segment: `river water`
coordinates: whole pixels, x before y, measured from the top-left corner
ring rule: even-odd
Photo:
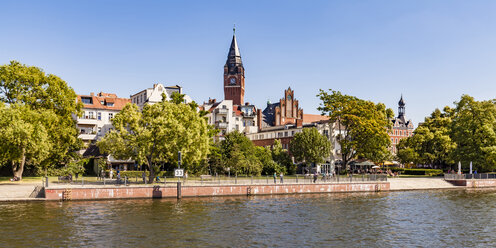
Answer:
[[[324,194],[244,197],[197,198],[193,199],[129,200],[54,202],[0,203],[0,247],[192,247],[380,247],[496,247],[496,191],[474,191],[466,190],[440,191],[420,191],[346,194]]]

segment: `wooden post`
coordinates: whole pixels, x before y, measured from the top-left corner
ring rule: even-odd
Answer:
[[[179,180],[177,183],[177,199],[181,199],[182,195],[181,194],[181,183]]]

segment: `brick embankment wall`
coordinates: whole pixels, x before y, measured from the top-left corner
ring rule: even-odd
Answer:
[[[377,182],[373,183],[345,183],[323,184],[294,184],[272,185],[230,185],[208,186],[183,186],[181,189],[181,197],[229,196],[244,195],[260,195],[283,194],[323,193],[344,192],[366,192],[389,191],[390,187],[389,182]],[[49,188],[45,189],[46,200],[82,200],[105,199],[146,198],[164,198],[177,197],[177,187],[165,187],[161,186],[147,187],[128,187],[123,186],[119,187],[83,188]]]
[[[464,186],[468,188],[475,188],[492,187],[496,187],[496,180],[486,179],[479,179],[481,180],[475,179],[461,179],[457,180],[446,180],[456,186]]]

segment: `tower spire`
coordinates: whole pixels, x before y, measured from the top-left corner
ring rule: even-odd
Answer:
[[[405,108],[405,103],[403,99],[402,95],[401,93],[401,97],[398,103],[398,118],[401,118],[404,122]]]
[[[235,33],[235,31],[236,29],[234,25],[233,30],[233,36],[232,40],[228,54],[226,65],[230,68],[232,68],[238,66],[242,66],[242,62],[240,53]]]

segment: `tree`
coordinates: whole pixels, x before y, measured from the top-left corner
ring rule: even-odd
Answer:
[[[231,172],[235,174],[259,175],[262,170],[262,164],[259,159],[256,155],[256,151],[255,147],[251,141],[245,136],[237,131],[235,131],[226,135],[224,140],[221,141],[220,146],[222,156],[225,166],[230,169]]]
[[[35,111],[29,108],[29,106],[15,104],[8,106],[0,102],[0,140],[3,140],[0,143],[0,163],[10,163],[13,171],[13,175],[21,180],[26,162],[36,165],[48,157],[51,144],[48,132],[44,125],[49,120],[54,118],[53,112],[47,111]]]
[[[112,119],[112,123],[115,129],[105,135],[103,139],[97,143],[102,152],[108,153],[119,159],[132,159],[141,164],[145,164],[150,172],[149,181],[152,182],[155,178],[155,171],[159,168],[162,163],[177,165],[178,157],[178,151],[182,152],[183,167],[188,168],[188,167],[205,159],[208,153],[210,139],[208,135],[207,124],[204,118],[200,117],[199,114],[188,105],[184,104],[177,104],[170,102],[164,101],[151,105],[145,105],[141,113],[135,104],[128,104]]]
[[[496,100],[475,101],[473,97],[464,94],[459,101],[455,103],[455,107],[452,118],[452,122],[451,135],[452,139],[457,145],[452,154],[454,161],[461,161],[463,165],[468,165],[472,161],[475,168],[480,171],[491,171],[496,169]]]
[[[397,146],[398,150],[397,156],[402,163],[412,163],[430,165],[434,166],[445,167],[454,163],[451,157],[453,151],[456,147],[456,143],[451,140],[451,126],[452,122],[451,117],[453,110],[446,106],[443,113],[438,108],[433,112],[430,117],[426,117],[423,123],[420,124],[414,132],[413,136],[401,140]]]
[[[305,128],[300,132],[296,133],[291,141],[290,145],[290,149],[291,153],[295,158],[298,162],[315,163],[319,163],[323,162],[325,158],[329,156],[331,144],[329,140],[325,136],[320,134],[316,128]]]
[[[65,81],[54,75],[50,74],[45,74],[40,68],[24,65],[13,60],[9,65],[0,66],[0,102],[6,103],[8,111],[21,111],[17,113],[20,113],[39,118],[29,119],[19,117],[19,125],[33,126],[41,130],[45,130],[48,137],[45,144],[49,144],[48,151],[46,156],[40,156],[32,160],[27,157],[25,162],[33,165],[40,166],[46,169],[50,166],[70,161],[76,155],[74,151],[79,150],[83,144],[78,138],[78,132],[76,128],[75,121],[71,116],[81,114],[81,103],[75,102],[76,96],[74,90],[67,85]],[[14,175],[21,175],[24,168],[24,162],[14,171]],[[22,146],[17,146],[17,154],[22,154]],[[21,141],[24,143],[35,143],[35,141]],[[12,133],[3,135],[11,136],[15,134]],[[5,131],[16,131],[13,129],[9,129]],[[22,136],[27,139],[32,136]],[[16,148],[7,148],[11,151]],[[14,161],[6,161],[6,163],[11,163]],[[5,154],[5,150],[0,152]]]
[[[274,140],[274,144],[272,147],[272,158],[274,162],[275,162],[281,167],[285,168],[285,173],[290,174],[295,174],[296,172],[296,166],[293,162],[287,150],[283,149],[281,142],[278,138]]]
[[[387,131],[391,126],[390,120],[393,116],[393,111],[390,109],[386,109],[385,105],[381,103],[376,104],[370,101],[363,100],[353,96],[344,95],[337,91],[329,90],[330,93],[320,90],[318,96],[322,102],[318,108],[323,114],[329,116],[331,122],[335,122],[339,133],[336,138],[341,147],[342,161],[346,167],[348,162],[357,157],[368,159],[378,162],[382,162],[390,153],[387,148],[390,146],[390,140]]]

